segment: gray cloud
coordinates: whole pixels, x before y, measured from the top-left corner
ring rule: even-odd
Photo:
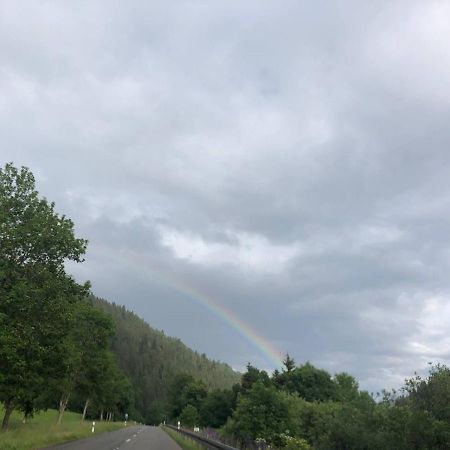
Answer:
[[[127,3],[94,1],[68,2],[45,1],[25,7],[11,1],[3,2],[0,18],[0,124],[2,160],[29,166],[37,174],[39,189],[76,222],[78,233],[91,239],[86,264],[70,268],[79,279],[91,278],[94,292],[131,308],[153,325],[183,339],[188,344],[241,369],[248,360],[272,370],[271,362],[232,328],[177,289],[173,280],[182,280],[227,307],[283,351],[288,351],[299,361],[310,360],[334,372],[346,370],[358,376],[363,386],[372,390],[400,385],[402,379],[432,360],[450,361],[450,343],[444,331],[448,328],[450,195],[448,190],[450,79],[448,5],[444,2],[327,2],[227,2],[222,5],[183,1],[171,5],[136,0]]]

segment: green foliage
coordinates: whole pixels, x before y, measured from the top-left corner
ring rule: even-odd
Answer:
[[[282,363],[284,367],[283,370],[285,372],[290,372],[294,370],[296,366],[295,362],[293,358],[291,358],[289,354],[286,354],[286,356]]]
[[[235,403],[235,396],[232,390],[216,390],[209,393],[202,403],[200,408],[201,422],[202,425],[211,427],[218,428],[224,425],[229,417],[231,417]]]
[[[86,411],[90,407],[91,414],[116,413],[154,421],[181,414],[187,405],[194,406],[198,415],[210,389],[230,388],[240,377],[226,364],[208,360],[205,355],[193,352],[177,339],[166,337],[164,333],[152,329],[145,322],[126,310],[93,297],[86,301],[89,285],[78,285],[65,270],[65,262],[70,261],[81,262],[88,241],[75,237],[73,221],[55,212],[54,204],[39,196],[32,173],[26,168],[18,169],[8,163],[0,172],[0,401],[6,407],[3,428],[7,427],[9,418],[15,408],[21,410],[28,416],[41,409],[59,405],[60,419],[67,406]],[[182,371],[187,373],[189,382],[181,385],[182,389],[170,401],[168,388]],[[223,423],[231,410],[227,405],[227,409],[215,423]]]
[[[182,403],[189,404],[193,406],[198,410],[200,409],[202,404],[204,400],[207,396],[207,391],[205,386],[203,382],[199,381],[193,381],[186,386],[183,390],[182,395]]]
[[[162,423],[165,421],[169,421],[170,416],[167,402],[155,400],[151,405],[146,415],[148,424],[153,425],[157,425]]]
[[[251,442],[258,438],[264,438],[267,442],[272,443],[277,442],[281,434],[290,428],[289,404],[285,394],[277,390],[272,386],[267,386],[259,379],[245,395],[241,396],[238,402],[237,407],[232,417],[228,422],[226,426],[226,432],[235,436],[243,442]]]
[[[110,412],[127,410],[133,402],[133,394],[131,385],[118,368],[115,358],[109,350],[113,329],[111,318],[100,310],[93,308],[90,302],[86,300],[89,284],[79,285],[65,272],[65,262],[70,261],[81,262],[88,241],[75,237],[73,221],[55,212],[54,205],[38,195],[32,173],[26,168],[18,169],[8,163],[0,172],[0,375],[0,400],[6,408],[2,428],[6,430],[13,408],[19,409],[29,417],[37,411],[59,403],[60,419],[73,393]]]
[[[432,366],[428,377],[424,378],[418,376],[406,381],[401,395],[385,392],[381,401],[377,402],[366,392],[359,391],[356,379],[345,373],[337,374],[331,380],[326,373],[306,364],[297,368],[274,373],[272,380],[273,388],[260,381],[254,383],[251,389],[241,393],[236,410],[223,428],[225,435],[237,438],[245,444],[259,440],[270,443],[277,448],[313,448],[317,450],[437,450],[450,449],[450,421],[448,416],[450,396],[450,370],[444,365]],[[298,388],[289,393],[288,382],[297,382],[294,374],[305,373],[306,366],[308,376],[303,378],[306,383],[300,396]],[[294,375],[293,380],[286,377],[287,373]],[[324,398],[323,392],[329,395],[329,399]],[[335,388],[330,389],[330,379]],[[312,392],[309,398],[304,392]]]
[[[108,313],[113,319],[115,327],[115,332],[112,342],[112,350],[115,355],[122,371],[131,380],[135,396],[135,406],[138,413],[149,423],[157,423],[158,419],[166,420],[168,415],[174,418],[178,416],[185,404],[179,394],[171,392],[172,387],[178,384],[185,386],[181,381],[177,381],[177,375],[188,376],[190,380],[198,380],[202,382],[207,391],[217,389],[225,389],[230,388],[239,381],[241,375],[234,371],[226,364],[209,360],[204,354],[200,354],[189,349],[178,339],[166,336],[163,332],[153,329],[143,320],[123,307],[92,297],[93,304],[98,308]]]
[[[248,363],[246,372],[242,375],[241,382],[241,392],[244,394],[251,390],[253,386],[258,381],[268,387],[271,383],[270,379],[266,371],[260,370]]]
[[[194,427],[194,426],[199,424],[199,420],[200,420],[198,411],[196,407],[190,404],[187,404],[183,409],[180,414],[179,419],[180,422],[183,427]]]
[[[443,420],[450,421],[450,368],[439,364],[430,368],[430,374],[428,379],[422,379],[419,375],[407,380],[405,385],[404,390],[408,395],[408,400],[413,408],[426,411],[433,417],[438,420]]]
[[[336,398],[336,385],[333,381],[329,373],[315,367],[310,362],[293,369],[287,370],[278,375],[274,381],[277,386],[291,393],[296,393],[301,397],[308,401],[326,401]]]
[[[198,425],[200,421],[199,412],[203,405],[204,401],[208,395],[206,387],[200,380],[194,380],[189,374],[178,374],[174,379],[170,387],[170,397],[169,406],[170,416],[174,418],[179,418],[186,412],[186,408],[189,406],[188,412],[192,412],[192,408],[196,410],[195,423]]]
[[[335,399],[338,401],[349,401],[357,399],[359,395],[359,387],[358,383],[354,377],[348,374],[343,372],[335,375],[334,380],[336,386],[335,389]]]
[[[183,409],[187,404],[186,400],[184,396],[184,392],[190,384],[195,382],[193,377],[191,375],[184,373],[178,373],[174,378],[169,386],[168,390],[169,396],[168,400],[169,410],[170,416],[175,418],[178,417]]]
[[[59,216],[54,210],[54,205],[38,195],[32,173],[26,168],[18,169],[8,163],[0,172],[0,354],[0,400],[5,406],[3,429],[7,428],[9,415],[15,406],[30,414],[39,407],[35,400],[47,384],[47,379],[56,377],[58,372],[58,362],[64,355],[64,348],[61,344],[70,321],[72,306],[86,294],[89,285],[80,286],[65,272],[64,263],[68,261],[81,261],[86,248],[87,241],[75,238],[72,221],[64,216]]]
[[[25,166],[18,170],[9,162],[0,172],[0,238],[2,245],[2,263],[11,271],[22,269],[26,267],[47,268],[53,272],[64,271],[64,262],[68,260],[80,262],[88,241],[74,237],[73,222],[64,216],[58,215],[54,210],[54,203],[50,203],[44,198],[40,198],[35,188],[35,180],[33,175]]]
[[[60,420],[69,400],[75,390],[88,401],[98,400],[103,387],[111,384],[111,378],[115,368],[105,367],[105,359],[110,366],[115,364],[108,356],[110,341],[113,334],[113,325],[110,317],[98,309],[94,309],[89,301],[84,300],[74,305],[74,309],[71,315],[72,319],[68,325],[66,335],[62,341],[64,351],[59,363],[58,377],[49,381],[50,394],[57,397],[60,401]],[[117,385],[111,388],[117,390]]]
[[[94,395],[94,403],[98,409],[114,413],[120,413],[123,417],[123,414],[134,410],[134,391],[130,380],[122,372],[117,363],[115,355],[108,351],[103,353],[102,358],[99,362],[99,367],[102,374],[102,378],[96,387]]]

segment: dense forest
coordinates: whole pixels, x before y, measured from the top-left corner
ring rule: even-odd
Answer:
[[[399,391],[383,392],[374,397],[359,389],[356,379],[347,373],[331,374],[308,363],[298,365],[288,355],[283,363],[283,369],[271,375],[250,365],[242,376],[241,384],[234,386],[232,390],[207,392],[201,382],[182,378],[173,386],[170,401],[172,417],[176,417],[185,426],[201,425],[205,427],[214,427],[219,433],[212,430],[206,431],[209,436],[214,435],[241,449],[340,450],[434,450],[450,449],[450,369],[442,365],[431,366],[427,377],[413,376]]]
[[[42,409],[53,408],[59,409],[58,424],[62,421],[66,408],[82,412],[86,416],[110,420],[127,412],[132,419],[153,423],[168,416],[167,400],[169,386],[180,372],[203,381],[207,389],[229,388],[239,380],[239,375],[225,364],[213,361],[189,349],[178,339],[167,337],[124,308],[110,304],[91,295],[89,283],[80,284],[64,269],[67,261],[82,262],[88,241],[75,237],[73,221],[55,212],[54,204],[41,197],[35,188],[35,176],[26,168],[7,164],[0,171],[0,401],[5,409],[1,429],[7,429],[12,410],[20,410],[27,417]]]
[[[132,385],[120,369],[115,356],[110,349],[110,343],[114,333],[114,326],[111,318],[93,306],[88,297],[90,287],[89,283],[80,284],[64,269],[67,261],[82,262],[88,241],[75,237],[73,222],[68,218],[55,212],[55,205],[40,197],[35,188],[34,175],[25,167],[18,169],[12,164],[7,164],[0,171],[0,240],[1,244],[0,271],[0,398],[4,411],[2,430],[7,430],[12,410],[19,410],[27,417],[40,410],[55,407],[59,410],[58,423],[62,421],[66,408],[75,402],[82,411],[84,418],[89,408],[110,419],[114,412],[124,411],[131,407],[133,399]]]
[[[190,349],[178,339],[166,336],[163,332],[153,329],[143,320],[123,306],[116,305],[95,297],[90,297],[94,305],[112,317],[115,327],[111,348],[117,359],[122,370],[131,381],[134,389],[135,409],[141,418],[149,423],[158,423],[167,417],[167,403],[169,387],[177,374],[181,373],[189,375],[203,382],[208,390],[229,388],[240,380],[240,375],[234,371],[226,364],[208,359],[205,354],[200,354]]]

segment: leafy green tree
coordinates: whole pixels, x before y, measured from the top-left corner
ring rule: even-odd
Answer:
[[[190,404],[187,404],[183,409],[179,417],[179,421],[180,421],[182,426],[186,427],[192,427],[199,424],[199,414],[197,408]]]
[[[376,408],[376,404],[370,396],[364,396],[354,401],[348,401],[336,404],[324,402],[318,406],[327,412],[327,430],[320,435],[312,445],[319,449],[332,449],[345,448],[349,450],[355,450],[367,448],[380,449],[384,447],[378,447],[377,436],[381,424],[377,422]]]
[[[45,385],[47,377],[51,376],[58,358],[57,352],[64,335],[67,316],[71,303],[77,301],[87,293],[88,285],[80,286],[66,274],[64,267],[66,261],[81,261],[88,241],[75,238],[72,220],[55,213],[54,205],[38,195],[33,174],[26,168],[17,169],[10,163],[0,170],[0,400],[4,405],[5,413],[1,429],[7,428],[11,412],[16,407],[29,412],[35,409],[34,400]]]
[[[113,326],[111,318],[101,311],[92,306],[88,300],[76,304],[71,325],[64,340],[65,346],[64,358],[61,360],[60,371],[54,383],[55,389],[59,394],[60,398],[59,405],[58,423],[60,423],[70,397],[75,390],[85,397],[85,403],[82,418],[84,420],[90,402],[94,399],[105,376],[101,369],[105,354],[109,352],[110,340],[113,334]]]
[[[260,370],[248,363],[246,368],[246,372],[242,375],[241,382],[241,393],[245,395],[249,391],[251,390],[253,386],[256,382],[260,382],[265,385],[268,386],[272,383],[266,371]]]
[[[336,387],[335,397],[337,401],[348,401],[355,400],[359,395],[359,387],[358,383],[354,377],[344,372],[334,375],[334,380]]]
[[[186,388],[189,384],[194,382],[194,378],[190,375],[185,373],[178,373],[174,378],[169,388],[169,409],[171,417],[176,418],[181,414],[181,412],[186,405],[184,396],[184,392]]]
[[[199,411],[205,398],[207,397],[207,391],[206,387],[203,382],[199,380],[196,380],[186,385],[182,392],[181,400],[184,405],[188,405],[189,404],[193,406]]]
[[[271,385],[267,386],[260,380],[253,384],[252,388],[244,395],[239,398],[237,407],[232,417],[224,427],[225,433],[235,436],[244,443],[250,443],[254,441],[258,438],[262,438],[269,443],[274,443],[279,442],[281,434],[290,429],[289,404],[288,398],[285,393],[278,391]]]
[[[409,402],[413,408],[426,411],[439,420],[443,420],[450,421],[450,370],[447,366],[440,364],[430,367],[429,376],[424,379],[418,375],[406,381],[404,391],[408,396]]]
[[[110,352],[106,352],[102,354],[102,359],[98,361],[103,375],[101,381],[97,387],[95,399],[95,404],[101,412],[100,416],[103,420],[104,412],[112,414],[117,413],[123,414],[134,409],[133,394],[133,389],[130,380],[126,377],[118,366],[115,356]]]
[[[229,417],[231,417],[234,404],[234,393],[230,390],[216,390],[209,393],[204,399],[201,404],[200,413],[202,425],[218,428],[224,425]]]
[[[167,408],[167,402],[159,400],[155,400],[150,406],[147,412],[146,417],[146,423],[151,424],[157,425],[165,421],[169,420],[169,414]]]
[[[203,401],[207,396],[207,388],[201,380],[195,380],[192,376],[185,373],[181,373],[176,375],[171,384],[169,391],[169,409],[171,418],[178,418],[182,410],[189,404],[195,407],[197,411],[200,411]]]
[[[336,386],[329,373],[324,370],[314,367],[311,363],[306,363],[294,369],[281,373],[275,383],[288,392],[297,394],[301,397],[308,401],[326,401],[335,398],[336,394]]]

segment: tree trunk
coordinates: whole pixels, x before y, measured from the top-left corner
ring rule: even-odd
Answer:
[[[88,407],[90,400],[88,399],[86,399],[85,405],[83,411],[82,419],[80,420],[84,421],[85,420]]]
[[[60,400],[59,405],[59,410],[57,422],[57,425],[61,425],[59,424],[61,423],[63,414],[67,406],[69,400],[70,394],[71,393],[66,393],[68,394],[63,394]]]
[[[101,421],[103,421],[103,409],[101,409],[100,420]]]
[[[4,410],[5,408],[4,416],[2,424],[2,431],[6,431],[8,427],[11,414],[13,412],[14,406],[13,400],[9,400],[4,403]]]

